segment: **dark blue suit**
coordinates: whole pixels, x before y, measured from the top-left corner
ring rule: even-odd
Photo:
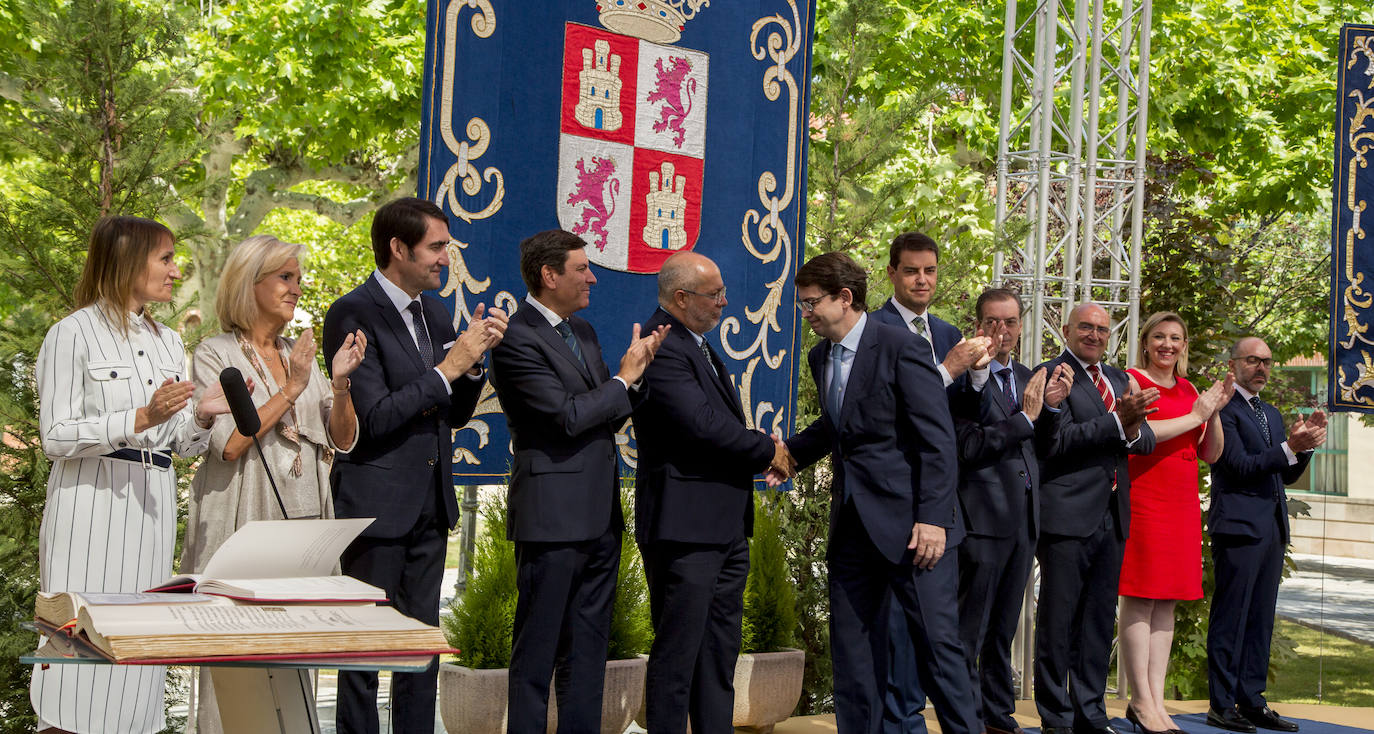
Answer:
[[[672,327],[644,375],[650,391],[633,415],[640,456],[636,480],[636,537],[645,565],[655,637],[648,663],[646,695],[647,728],[651,731],[685,731],[689,720],[695,732],[731,732],[734,706],[733,673],[740,648],[744,590],[749,566],[748,536],[752,533],[754,476],[767,470],[775,452],[771,437],[748,427],[738,393],[723,362],[712,348],[709,361],[686,326],[661,308],[644,325],[646,333],[664,324]]]
[[[1043,726],[1101,729],[1109,724],[1103,703],[1111,644],[1114,634],[1119,573],[1130,520],[1128,454],[1150,454],[1155,448],[1155,437],[1147,422],[1141,425],[1137,441],[1127,446],[1115,416],[1108,412],[1088,373],[1068,351],[1041,366],[1051,375],[1060,363],[1069,364],[1074,376],[1072,388],[1052,420],[1037,424],[1037,440],[1041,464],[1041,521],[1036,553],[1041,565],[1041,582],[1036,625],[1035,698]],[[1100,366],[1118,401],[1128,393],[1129,379],[1124,371],[1105,364]]]
[[[923,714],[927,695],[922,683],[921,662],[917,658],[911,643],[912,632],[908,630],[900,607],[893,605],[888,616],[890,630],[888,679],[884,696],[884,721],[883,730],[885,734],[923,734],[926,730]],[[917,573],[917,592],[932,604],[955,604],[959,557],[958,551],[964,532],[961,518],[947,538],[945,555],[934,569]],[[940,362],[963,337],[958,328],[929,313],[929,341],[933,349],[933,362]],[[977,396],[971,392],[969,376],[965,373],[956,378],[946,390],[951,411],[959,413],[961,403]],[[910,327],[890,298],[881,308],[871,314],[872,319],[910,331]]]
[[[942,385],[926,342],[904,329],[869,318],[854,355],[839,415],[833,415],[823,399],[821,417],[786,443],[801,467],[830,454],[832,466],[830,540],[827,554],[837,729],[843,734],[876,734],[882,727],[884,682],[887,678],[888,627],[884,607],[888,598],[903,610],[924,675],[937,676],[951,685],[925,681],[939,712],[952,718],[945,731],[955,734],[977,729],[966,721],[971,714],[968,680],[957,635],[957,611],[953,603],[931,603],[918,592],[912,552],[907,549],[914,523],[923,522],[954,530],[959,520],[954,488],[957,477],[957,449]],[[825,370],[832,344],[827,340],[811,350],[808,360],[820,394],[825,396]]]
[[[1284,549],[1290,539],[1285,487],[1300,478],[1310,459],[1310,451],[1297,455],[1298,462],[1291,466],[1281,444],[1286,440],[1282,415],[1272,405],[1260,402],[1270,429],[1267,443],[1254,411],[1238,391],[1220,412],[1224,445],[1221,457],[1211,465],[1212,481],[1208,526],[1214,563],[1215,587],[1210,612],[1207,644],[1209,695],[1213,708],[1223,712],[1237,705],[1245,710],[1263,708],[1277,593],[1281,576]]]
[[[1018,626],[1025,587],[1028,579],[1039,525],[1039,467],[1034,444],[1034,427],[1020,411],[1020,400],[1032,371],[1013,361],[1014,389],[1017,403],[1008,401],[997,375],[992,375],[979,395],[974,415],[955,415],[961,462],[959,498],[968,533],[959,549],[959,588],[960,634],[968,660],[968,669],[978,712],[984,723],[1010,732],[1018,726],[1012,717],[1015,707],[1010,650]],[[1051,422],[1055,417],[1045,411],[1038,420]]]
[[[367,337],[366,357],[350,378],[350,392],[359,423],[359,439],[353,452],[336,454],[331,480],[335,512],[341,518],[373,517],[377,518],[346,551],[341,561],[344,573],[383,588],[399,612],[436,626],[447,534],[459,517],[451,471],[451,431],[463,427],[472,416],[483,382],[461,377],[446,388],[443,377],[423,363],[410,330],[374,275],[331,305],[324,320],[323,341],[327,364],[351,332],[361,329]],[[424,673],[393,675],[393,722],[398,731],[432,726],[437,665]],[[342,732],[377,732],[376,673],[341,672],[338,720]],[[435,363],[441,362],[455,336],[450,314],[438,299],[422,294],[422,308]]]
[[[545,731],[550,677],[557,675],[558,729],[561,733],[599,730],[610,617],[619,562],[623,520],[619,503],[616,434],[646,392],[629,390],[610,376],[592,326],[575,315],[568,320],[584,360],[580,359],[537,308],[524,302],[512,317],[502,343],[492,350],[491,378],[507,417],[514,451],[508,501],[508,537],[516,542],[518,600],[515,612],[509,685],[508,730],[513,734],[541,734]]]

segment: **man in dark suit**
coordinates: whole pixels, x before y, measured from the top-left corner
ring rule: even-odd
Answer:
[[[342,518],[377,518],[346,550],[341,560],[344,573],[381,587],[399,612],[436,626],[447,535],[459,517],[451,471],[451,432],[470,420],[482,386],[481,361],[484,351],[501,340],[507,316],[493,308],[484,319],[482,304],[475,309],[470,327],[456,339],[449,312],[438,299],[421,292],[438,288],[441,269],[448,266],[449,231],[446,217],[435,204],[408,197],[383,205],[373,217],[371,238],[377,269],[364,283],[329,306],[324,325],[325,354],[333,356],[348,335],[360,330],[366,335],[366,359],[351,376],[349,386],[361,433],[352,452],[337,454],[331,475],[335,514]],[[391,722],[397,731],[432,730],[438,665],[432,664],[427,672],[393,674]],[[378,732],[376,672],[341,672],[337,722],[340,732]]]
[[[903,610],[923,670],[940,672],[950,679],[949,685],[929,686],[937,711],[948,714],[947,734],[966,734],[972,713],[954,605],[930,605],[918,593],[914,574],[933,570],[945,552],[946,535],[956,524],[955,484],[957,473],[956,445],[944,392],[927,343],[902,329],[870,319],[863,309],[867,290],[864,270],[845,254],[827,252],[800,267],[794,279],[799,309],[823,341],[811,350],[808,361],[821,398],[821,417],[786,443],[801,467],[830,454],[832,474],[830,537],[827,558],[829,582],[836,719],[841,734],[876,734],[882,727],[884,683],[887,677],[886,597]],[[770,470],[769,483],[783,480],[777,470]]]
[[[1011,358],[1020,338],[1021,301],[1010,289],[992,288],[979,295],[975,307],[979,329],[992,340],[995,355],[989,366],[992,377],[978,395],[973,415],[955,415],[960,451],[959,501],[968,534],[958,548],[960,633],[965,649],[976,708],[988,734],[1021,734],[1013,715],[1015,708],[1011,647],[1017,628],[1039,527],[1039,467],[1033,438],[1042,403],[1057,407],[1068,392],[1068,380],[1053,381],[1046,390],[1046,371],[1038,370],[1033,378],[1030,370]]]
[[[1247,336],[1232,347],[1229,365],[1235,376],[1235,395],[1219,412],[1224,446],[1219,460],[1211,465],[1212,481],[1208,526],[1215,572],[1215,587],[1210,612],[1207,644],[1210,709],[1206,720],[1210,725],[1235,731],[1254,732],[1257,727],[1282,731],[1298,731],[1297,724],[1279,717],[1268,705],[1264,696],[1277,595],[1289,529],[1285,487],[1303,475],[1314,449],[1325,440],[1326,416],[1319,411],[1293,424],[1285,441],[1282,415],[1258,396],[1267,382],[1273,362],[1271,351],[1262,339]]]
[[[899,234],[890,245],[887,273],[894,294],[871,318],[903,328],[926,342],[933,349],[933,362],[948,393],[952,413],[962,403],[977,400],[977,392],[987,380],[988,340],[980,334],[966,341],[958,329],[928,311],[938,285],[938,247],[934,240],[918,231]],[[943,685],[953,672],[933,669],[931,661],[917,660],[901,606],[889,605],[889,672],[884,695],[884,734],[925,734],[924,710],[927,697],[926,684]],[[916,574],[917,591],[928,607],[955,607],[959,556],[954,550],[961,542],[965,533],[961,517],[946,538],[946,552],[936,568]],[[936,711],[944,726],[952,711]],[[976,721],[952,725],[976,727]]]
[[[550,679],[557,673],[558,732],[599,731],[608,635],[623,532],[615,435],[647,392],[639,382],[667,330],[660,328],[641,338],[635,323],[632,342],[613,377],[606,365],[593,327],[573,313],[588,306],[590,287],[596,280],[579,236],[551,229],[520,242],[521,275],[530,292],[511,320],[505,338],[492,354],[492,381],[506,414],[514,453],[508,499],[508,537],[515,542],[518,592],[509,675],[508,731],[512,734],[544,734]]]
[[[754,477],[775,464],[790,475],[792,462],[786,448],[765,433],[749,429],[737,391],[725,366],[705,335],[719,323],[727,292],[717,265],[703,255],[684,250],[667,258],[658,274],[658,308],[644,328],[671,327],[644,377],[650,393],[633,413],[640,457],[636,481],[636,539],[644,559],[655,639],[649,656],[646,686],[647,729],[652,732],[683,732],[690,720],[692,731],[707,734],[732,733],[734,668],[740,649],[744,590],[749,564],[748,536],[752,533]]]
[[[1066,349],[1059,357],[1042,365],[1055,380],[1071,375],[1072,387],[1054,420],[1037,425],[1041,470],[1040,534],[1036,550],[1042,573],[1036,625],[1035,699],[1044,734],[1115,734],[1105,710],[1104,697],[1115,618],[1118,582],[1125,540],[1129,531],[1129,479],[1127,454],[1151,454],[1156,441],[1145,419],[1158,395],[1158,389],[1131,392],[1128,375],[1123,370],[1101,363],[1112,330],[1105,309],[1094,303],[1084,303],[1071,310],[1062,326]]]

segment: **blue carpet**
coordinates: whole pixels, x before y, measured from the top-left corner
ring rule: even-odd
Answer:
[[[1280,704],[1276,709],[1283,718],[1296,722],[1300,727],[1298,734],[1374,734],[1374,729],[1352,727],[1303,719],[1285,715]],[[1207,725],[1205,712],[1195,714],[1172,714],[1173,721],[1189,734],[1234,734],[1226,730]],[[1111,719],[1111,725],[1122,734],[1137,734],[1133,725],[1122,717]],[[1039,728],[1026,727],[1024,731],[1039,734]],[[1268,730],[1260,729],[1258,734],[1265,734]]]

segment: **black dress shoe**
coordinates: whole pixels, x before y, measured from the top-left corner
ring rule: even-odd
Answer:
[[[1074,734],[1074,731],[1072,727],[1064,727],[1042,726],[1041,730],[1041,734]]]
[[[1250,734],[1254,734],[1256,727],[1233,707],[1223,710],[1218,710],[1214,708],[1209,708],[1206,718],[1207,724],[1214,727]]]
[[[1010,728],[991,725],[989,724],[984,726],[987,734],[1025,734],[1021,727],[1014,724]]]
[[[1285,732],[1295,732],[1299,730],[1298,724],[1281,718],[1270,707],[1266,706],[1260,709],[1238,709],[1239,714],[1256,727]]]
[[[1074,727],[1074,734],[1120,734],[1111,724],[1101,727]]]

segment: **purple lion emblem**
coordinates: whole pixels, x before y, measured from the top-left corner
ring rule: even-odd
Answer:
[[[692,67],[688,59],[681,57],[670,57],[671,69],[664,69],[662,58],[655,61],[656,77],[656,85],[647,98],[648,102],[662,101],[665,105],[660,110],[660,119],[652,124],[652,130],[661,133],[671,128],[675,145],[680,148],[685,138],[684,121],[691,111],[693,95],[697,87],[696,79],[688,77]]]
[[[592,157],[592,170],[587,170],[586,159],[580,160],[575,164],[578,174],[574,191],[568,195],[567,204],[574,206],[582,203],[581,222],[572,227],[572,232],[579,235],[593,233],[592,241],[600,251],[604,251],[608,235],[605,226],[615,212],[615,200],[620,188],[619,181],[610,177],[616,172],[614,160],[603,157]]]

